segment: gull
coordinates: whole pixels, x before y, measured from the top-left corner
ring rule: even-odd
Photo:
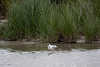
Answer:
[[[48,42],[47,41],[48,46],[48,50],[53,50],[57,48],[59,46],[55,45],[52,45]]]

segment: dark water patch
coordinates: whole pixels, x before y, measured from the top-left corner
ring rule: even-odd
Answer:
[[[8,45],[0,45],[0,48],[5,49],[10,48],[11,49],[14,51],[14,50],[21,51],[38,51],[47,50],[47,47],[44,45],[38,45],[34,44],[28,45],[30,44],[26,45],[28,44],[22,44],[14,45],[10,44]],[[8,50],[9,50],[10,49],[8,49]]]
[[[47,45],[45,43],[31,44],[25,44],[22,42],[2,42],[4,43],[0,43],[0,49],[6,49],[12,52],[21,51],[48,51]],[[100,49],[100,44],[67,44],[61,43],[57,43],[53,45],[58,45],[58,48],[54,51],[62,51],[67,50],[68,51],[72,51],[72,49],[77,49],[81,51],[88,50]]]

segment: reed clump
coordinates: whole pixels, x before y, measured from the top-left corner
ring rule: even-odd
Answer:
[[[99,28],[100,30],[100,24],[99,15],[95,14],[95,7],[94,7],[92,2],[91,1],[81,0],[77,0],[76,2],[72,1],[68,2],[63,2],[59,4],[53,3],[51,3],[51,0],[24,0],[16,2],[11,3],[7,11],[7,17],[8,21],[7,25],[3,27],[5,29],[2,32],[2,37],[6,39],[17,40],[17,39],[30,38],[42,38],[42,40],[48,39],[50,41],[58,41],[58,40],[66,42],[76,41],[76,40],[79,36],[83,36],[84,35],[86,37],[87,41],[91,41],[95,39],[100,33]]]

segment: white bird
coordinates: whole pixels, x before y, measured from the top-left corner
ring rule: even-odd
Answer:
[[[48,41],[47,45],[48,43],[48,50],[53,50],[57,48],[59,46],[55,45],[51,45]]]

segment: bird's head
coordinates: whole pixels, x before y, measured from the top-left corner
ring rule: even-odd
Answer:
[[[46,42],[47,45],[51,44],[49,43],[51,42]]]

